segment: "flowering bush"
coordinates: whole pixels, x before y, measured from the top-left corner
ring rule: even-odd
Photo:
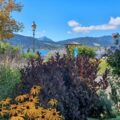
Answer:
[[[5,118],[11,120],[62,120],[64,119],[56,109],[55,107],[57,106],[58,101],[55,99],[50,99],[48,103],[51,107],[47,108],[46,108],[43,106],[42,106],[38,97],[39,92],[40,94],[41,88],[40,86],[33,86],[31,89],[29,94],[25,94],[17,96],[13,101],[11,98],[8,98],[4,100],[0,101],[0,119]]]

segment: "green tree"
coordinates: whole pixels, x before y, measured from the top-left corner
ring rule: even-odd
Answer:
[[[107,56],[107,61],[110,66],[112,70],[112,72],[115,76],[116,75],[120,76],[120,53],[119,40],[120,36],[119,33],[115,33],[112,35],[114,42],[114,46],[112,46],[109,50],[108,48],[107,54],[108,58]]]

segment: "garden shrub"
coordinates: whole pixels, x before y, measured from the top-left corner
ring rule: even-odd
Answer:
[[[97,91],[98,87],[106,89],[107,85],[107,71],[103,76],[103,81],[96,82],[94,81],[97,76],[98,67],[100,62],[96,59],[93,61],[90,60],[88,56],[80,56],[76,59],[66,57],[65,54],[62,58],[58,53],[55,57],[51,57],[51,58],[48,62],[44,62],[41,58],[37,61],[32,59],[32,60],[27,66],[22,69],[21,68],[22,79],[22,83],[23,84],[19,85],[20,93],[27,93],[32,86],[36,84],[41,86],[43,89],[40,96],[41,102],[47,105],[47,100],[51,98],[56,98],[59,102],[57,109],[60,111],[65,118],[65,120],[86,120],[88,116],[92,116],[90,112],[94,110],[95,104],[99,101],[99,97],[96,93],[96,89]],[[96,115],[100,116],[101,111],[98,110],[98,114]]]
[[[24,53],[23,52],[22,57],[29,59],[37,57],[36,56],[36,54],[32,52],[28,52],[30,53]]]
[[[104,111],[103,109],[104,112],[102,114],[102,118],[107,118],[105,119],[112,118],[116,117],[116,116],[114,112],[113,113],[113,108],[112,108],[114,104],[114,102],[110,99],[109,98],[107,92],[106,94],[106,90],[100,90],[98,94],[99,94],[99,101],[98,105],[103,106]]]
[[[99,69],[98,74],[99,75],[103,75],[105,73],[106,69],[110,68],[109,67],[108,62],[107,64],[107,59],[105,58],[104,58],[100,59]]]
[[[110,66],[111,66],[112,72],[114,75],[119,75],[120,77],[120,48],[116,48],[112,49],[109,49],[108,52],[108,56],[107,61]]]
[[[0,42],[0,54],[10,54],[14,55],[18,53],[19,49],[18,47],[13,46],[8,43],[2,42]]]
[[[119,41],[120,37],[119,33],[114,33],[112,36],[114,40],[114,46],[113,46],[109,49],[108,49],[107,54],[108,58],[107,61],[110,66],[111,66],[112,72],[115,76],[116,75],[120,76],[120,50]]]
[[[0,65],[0,99],[3,99],[7,97],[14,97],[12,96],[16,95],[17,85],[18,84],[21,82],[20,78],[21,76],[19,70],[18,70],[14,68],[12,68],[8,65]]]
[[[76,47],[78,48],[78,55],[85,55],[91,58],[95,58],[96,55],[95,50],[94,48],[86,46],[81,45],[81,46]],[[74,55],[74,48],[77,48],[74,46],[70,46],[68,49],[71,56],[73,57]]]
[[[112,100],[115,104],[117,109],[120,109],[119,107],[120,107],[119,103],[120,99],[120,80],[119,76],[110,76],[109,78],[110,80],[111,92],[110,96]]]

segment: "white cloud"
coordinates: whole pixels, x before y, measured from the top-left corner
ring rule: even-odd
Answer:
[[[79,26],[79,23],[74,20],[70,20],[69,22],[68,20],[68,24],[70,27],[74,27]]]
[[[79,23],[74,20],[68,22],[68,24],[72,29],[73,32],[83,32],[81,33],[93,31],[104,30],[112,30],[117,29],[120,25],[120,17],[116,17],[116,18],[111,17],[108,23],[106,24],[97,25],[83,26],[79,24],[81,23]]]
[[[109,24],[115,25],[117,25],[115,26],[120,25],[120,17],[116,17],[116,18],[111,17],[110,22],[109,20]]]

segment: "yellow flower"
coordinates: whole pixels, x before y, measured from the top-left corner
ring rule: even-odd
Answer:
[[[29,102],[24,102],[23,105],[24,107],[28,106],[31,107],[35,107],[35,103],[33,102],[27,101]]]
[[[15,98],[16,102],[17,101],[23,102],[26,98],[28,98],[29,95],[27,94],[23,95],[20,95]]]
[[[33,86],[31,89],[30,93],[33,95],[38,95],[40,93],[41,87],[39,86]]]
[[[24,116],[19,114],[16,114],[9,119],[11,120],[24,120]]]
[[[2,117],[2,119],[5,115],[9,116],[9,120],[24,120],[26,118],[32,120],[63,120],[63,118],[56,109],[46,109],[42,107],[38,106],[39,100],[38,96],[35,95],[38,95],[41,89],[41,87],[39,86],[33,86],[30,92],[30,94],[26,94],[17,96],[15,99],[16,102],[17,100],[17,104],[10,104],[11,100],[10,98],[5,99],[7,100],[0,101],[0,106],[2,106],[2,108],[0,108],[0,117]],[[56,99],[50,99],[48,103],[53,106],[56,106],[58,102]],[[3,106],[6,105],[8,106]]]
[[[44,115],[43,115],[39,116],[40,117],[36,120],[47,120],[46,116]],[[49,120],[49,119],[48,118],[48,120]]]
[[[50,99],[48,103],[53,106],[56,106],[58,103],[59,102],[55,99]]]
[[[10,115],[13,115],[17,114],[23,110],[23,106],[19,104],[19,105],[14,104],[10,106],[10,112],[9,110]]]
[[[5,107],[1,107],[3,108],[0,108],[0,116],[2,116],[2,117],[8,113],[8,109],[7,111]]]
[[[46,115],[47,119],[52,120],[63,120],[63,118],[60,114],[60,113],[55,110],[57,109],[49,109],[48,111],[47,109]]]
[[[35,110],[35,116],[38,117],[44,115],[45,115],[45,109],[42,107],[36,107]]]
[[[26,109],[24,112],[24,114],[28,116],[30,118],[34,118],[36,116],[35,113],[35,109]]]
[[[24,94],[24,98],[26,99],[29,98],[30,95],[28,94]]]
[[[9,105],[11,101],[11,98],[7,98],[7,99],[2,101],[2,104],[5,105]]]
[[[37,104],[39,103],[39,99],[40,98],[31,96],[29,99],[30,102]]]
[[[17,106],[22,109],[23,109],[24,105],[25,102],[21,103],[17,103]]]
[[[24,106],[24,112],[23,110],[24,115],[26,115],[30,118],[34,118],[35,114],[35,106],[31,104],[28,104],[29,102]]]

